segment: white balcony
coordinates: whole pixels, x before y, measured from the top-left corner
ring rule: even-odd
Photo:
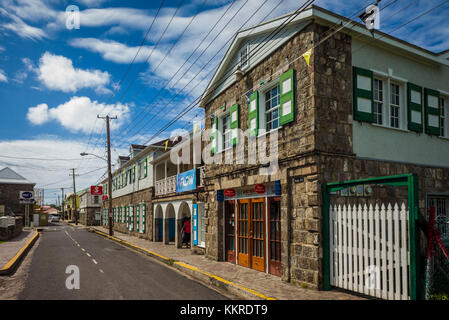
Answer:
[[[177,192],[176,191],[176,175],[157,181],[156,180],[155,189],[155,196],[159,196]]]

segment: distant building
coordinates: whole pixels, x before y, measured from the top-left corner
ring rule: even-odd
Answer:
[[[25,205],[19,203],[19,195],[20,191],[33,191],[35,184],[29,181],[25,178],[13,170],[8,167],[4,167],[0,172],[0,206],[5,215],[9,215],[24,216],[25,210]]]
[[[82,224],[87,226],[98,225],[100,224],[100,214],[101,210],[102,200],[101,196],[95,195],[91,195],[90,188],[87,188],[77,193],[79,200],[79,207],[80,217],[79,222]]]

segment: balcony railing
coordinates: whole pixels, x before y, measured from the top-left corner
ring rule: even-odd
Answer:
[[[176,183],[177,175],[175,175],[155,182],[155,196],[168,195],[166,194],[176,193]],[[197,182],[198,187],[203,187],[204,185],[205,171],[205,166],[198,168],[199,174],[197,177],[198,181]]]
[[[176,175],[157,181],[156,180],[155,191],[155,195],[157,196],[164,195],[177,192],[176,191]]]

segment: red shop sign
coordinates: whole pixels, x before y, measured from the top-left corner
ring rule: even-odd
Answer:
[[[102,198],[102,200],[107,200],[108,198],[108,196],[107,195],[103,195]]]
[[[266,192],[266,188],[265,185],[261,184],[257,184],[256,186],[255,184],[254,191],[257,193],[262,194]]]
[[[236,193],[235,189],[225,189],[224,192],[224,196],[228,197],[232,197],[236,195]]]
[[[103,193],[102,186],[92,186],[91,185],[90,190],[91,195],[102,195]]]

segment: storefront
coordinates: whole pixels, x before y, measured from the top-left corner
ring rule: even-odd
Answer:
[[[274,182],[266,184],[260,184],[238,188],[233,188],[217,191],[217,197],[219,201],[223,201],[224,211],[224,219],[225,223],[224,230],[225,260],[234,263],[260,271],[280,276],[281,272],[281,216],[280,212],[281,204],[281,189],[279,180]]]

